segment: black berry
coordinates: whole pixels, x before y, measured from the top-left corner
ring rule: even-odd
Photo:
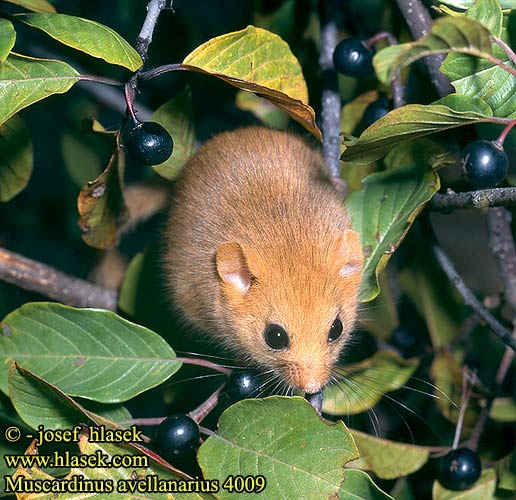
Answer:
[[[125,141],[126,148],[130,156],[137,161],[145,165],[157,165],[163,163],[171,156],[173,148],[173,141],[166,129],[156,122],[141,122],[136,124],[129,132]]]
[[[333,61],[335,69],[341,74],[354,77],[365,77],[373,72],[372,60],[373,54],[372,50],[366,47],[362,41],[356,38],[350,38],[341,41],[336,47],[333,56]]]
[[[380,98],[370,103],[366,108],[363,115],[362,121],[366,129],[375,122],[387,114],[392,108],[389,101],[386,97],[380,97]]]
[[[176,415],[171,415],[161,422],[157,428],[155,436],[155,441],[159,448],[167,455],[174,457],[187,455],[194,451],[199,446],[199,428],[196,422],[185,414],[178,414]]]
[[[446,488],[452,490],[463,490],[467,489],[477,481],[480,476],[482,468],[480,459],[477,453],[470,449],[466,448],[459,448],[450,452],[445,456],[441,458],[438,479],[441,484]]]
[[[471,143],[464,148],[461,159],[462,163],[462,167],[466,178],[475,189],[487,189],[497,187],[504,179],[508,170],[508,158],[504,150],[498,147],[492,142],[484,140],[479,140]]]
[[[243,371],[233,371],[230,376],[227,385],[227,393],[231,401],[234,402],[251,397],[256,397],[260,391],[261,385],[261,377],[256,372],[249,370]]]

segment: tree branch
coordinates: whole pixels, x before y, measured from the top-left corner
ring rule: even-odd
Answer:
[[[420,0],[397,0],[398,7],[405,20],[414,39],[416,40],[426,35],[431,31],[432,21],[430,14]],[[448,78],[440,72],[440,68],[446,55],[437,55],[425,57],[423,61],[427,69],[432,83],[441,97],[447,95],[453,91],[453,89]]]
[[[505,299],[511,307],[514,314],[516,311],[516,252],[510,224],[512,216],[508,210],[502,207],[488,209],[488,213],[489,245],[493,254],[496,258],[505,289]],[[516,327],[516,318],[514,318],[513,323]]]
[[[115,290],[107,289],[89,282],[66,274],[51,267],[2,248],[0,248],[0,279],[29,291],[33,291],[65,304],[77,307],[93,307],[116,311],[118,295]]]
[[[503,206],[512,206],[516,205],[516,188],[511,187],[507,188],[497,188],[458,193],[449,190],[445,194],[436,193],[428,203],[427,208],[432,211],[445,212],[450,212],[454,210],[468,208],[483,208]]]
[[[166,0],[151,0],[147,5],[147,14],[140,32],[137,39],[135,48],[142,58],[144,62],[147,60],[147,52],[152,40],[154,30],[162,10],[166,8]],[[172,8],[173,0],[171,0],[170,8]]]
[[[338,84],[338,76],[333,64],[333,54],[337,41],[338,30],[335,22],[337,3],[326,0],[319,0],[318,7],[321,25],[321,46],[319,62],[322,72],[322,94],[321,111],[323,143],[323,154],[328,171],[332,178],[340,178],[340,149],[341,105]]]
[[[467,286],[461,277],[458,273],[450,259],[440,246],[437,241],[430,222],[423,217],[421,222],[428,237],[434,254],[440,265],[447,276],[462,297],[466,305],[470,306],[479,317],[490,327],[494,334],[500,338],[506,345],[516,351],[516,338],[514,338],[509,330],[505,327],[488,311]]]

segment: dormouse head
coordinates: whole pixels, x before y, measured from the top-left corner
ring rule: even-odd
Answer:
[[[225,242],[217,248],[215,259],[220,289],[220,311],[234,335],[234,348],[245,352],[252,361],[266,369],[271,369],[281,382],[307,393],[319,392],[330,379],[334,366],[355,322],[363,256],[358,234],[351,230],[338,229],[311,243],[272,246],[257,248],[237,242]]]

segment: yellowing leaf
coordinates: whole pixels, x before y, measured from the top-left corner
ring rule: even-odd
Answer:
[[[424,465],[427,461],[429,457],[429,449],[424,447],[395,442],[375,437],[355,430],[351,430],[353,436],[359,451],[359,458],[348,465],[351,467],[366,470],[374,472],[377,477],[384,479],[392,479],[413,473]]]
[[[36,12],[54,12],[56,11],[52,4],[45,0],[5,0],[11,3],[22,7],[28,10]]]
[[[221,79],[240,89],[250,91],[269,100],[285,111],[320,140],[322,135],[315,122],[315,113],[308,103],[308,93],[300,64],[290,50],[289,45],[278,36],[263,29],[249,26],[243,30],[226,34],[212,39],[198,47],[184,59],[182,66],[187,69],[209,74]]]

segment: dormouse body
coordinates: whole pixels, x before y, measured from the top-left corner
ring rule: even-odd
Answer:
[[[261,127],[248,127],[221,134],[206,142],[188,162],[180,177],[168,220],[165,270],[173,301],[188,321],[253,364],[273,371],[284,383],[308,393],[318,392],[329,380],[335,363],[355,323],[363,257],[358,234],[352,230],[340,196],[329,182],[321,155],[297,135]]]

